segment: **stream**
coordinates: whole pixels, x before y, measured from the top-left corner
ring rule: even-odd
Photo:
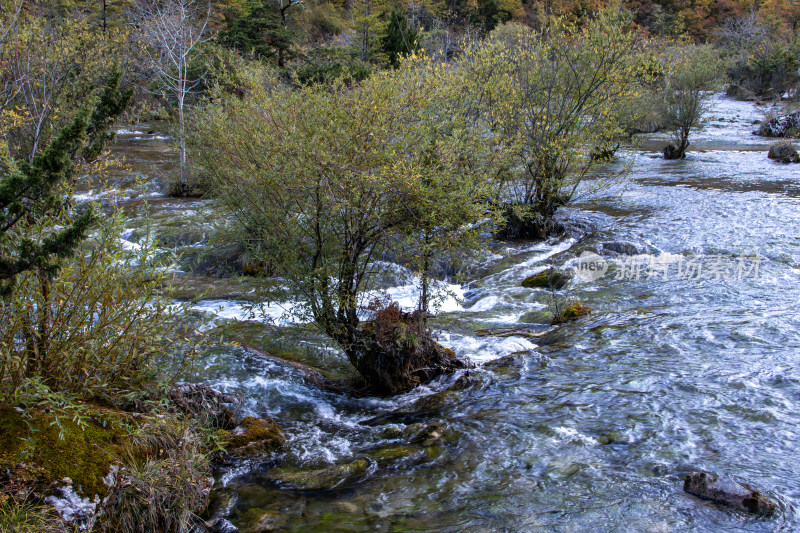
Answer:
[[[283,454],[259,468],[221,471],[211,509],[243,531],[649,531],[792,531],[800,529],[800,238],[800,166],[775,163],[765,156],[772,141],[751,135],[763,108],[717,96],[705,130],[694,134],[686,160],[664,161],[659,152],[666,143],[665,135],[641,135],[639,147],[625,152],[632,165],[626,181],[563,210],[562,217],[574,231],[546,242],[497,243],[462,285],[453,285],[434,322],[440,342],[479,365],[466,376],[454,375],[395,398],[352,398],[321,391],[305,384],[300,375],[225,344],[208,349],[198,363],[198,378],[214,387],[244,394],[243,414],[275,418],[289,438]],[[175,251],[190,256],[207,242],[216,220],[210,201],[169,199],[157,192],[160,178],[175,167],[166,140],[139,127],[121,131],[116,149],[129,166],[112,177],[112,189],[132,207],[147,199],[152,209],[150,221]],[[349,370],[343,356],[312,328],[288,319],[280,305],[249,313],[250,290],[227,279],[193,277],[193,285],[210,291],[194,308],[204,331],[226,330],[232,339],[258,343],[275,353],[293,352],[341,374]],[[395,442],[386,427],[401,429],[418,422],[443,422],[448,430],[418,458],[370,468],[363,475],[324,492],[290,490],[270,480],[269,470],[278,464],[310,469],[346,463],[368,451]],[[683,493],[683,475],[694,469],[712,471],[754,485],[780,505],[773,518],[754,517]],[[547,331],[549,291],[522,288],[521,280],[552,265],[576,274],[561,296],[591,306],[592,313],[538,338],[479,336],[478,330],[516,327]],[[413,302],[413,280],[401,268],[387,292],[402,303]],[[104,201],[110,190],[96,185],[78,197]],[[133,214],[127,238],[135,243],[141,220]],[[483,363],[515,353],[506,365],[482,367]],[[585,258],[591,258],[598,267],[587,274]]]

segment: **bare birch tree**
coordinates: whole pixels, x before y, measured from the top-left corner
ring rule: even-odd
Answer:
[[[144,41],[149,46],[154,72],[165,88],[176,100],[178,116],[178,137],[180,168],[180,185],[186,185],[187,159],[185,120],[185,110],[187,97],[201,82],[203,76],[194,72],[192,63],[202,44],[206,40],[204,36],[209,22],[211,5],[209,1],[195,0],[141,0],[137,7],[140,30]]]
[[[0,87],[0,110],[5,110],[7,115],[4,126],[8,128],[6,135],[15,153],[31,162],[54,133],[71,121],[70,113],[65,112],[76,101],[85,100],[113,69],[113,61],[109,61],[113,48],[119,43],[94,32],[86,20],[69,20],[51,21],[28,18],[17,23],[0,35],[0,61],[3,71]]]

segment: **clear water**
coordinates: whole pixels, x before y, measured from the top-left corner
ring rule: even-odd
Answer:
[[[592,229],[548,243],[513,243],[499,246],[463,288],[464,300],[437,317],[440,341],[479,363],[521,351],[511,367],[474,370],[472,386],[449,389],[458,375],[393,399],[341,397],[305,386],[298,375],[229,347],[207,354],[204,379],[216,386],[245,393],[245,411],[277,420],[290,438],[281,462],[310,468],[350,461],[368,448],[388,443],[379,436],[385,426],[362,423],[373,418],[402,427],[418,421],[444,421],[449,429],[443,445],[429,460],[377,469],[356,482],[325,492],[284,491],[267,479],[270,465],[252,471],[228,472],[218,485],[217,500],[231,501],[230,522],[243,528],[253,516],[272,516],[276,531],[792,531],[800,528],[797,506],[800,501],[800,243],[800,165],[781,165],[766,159],[769,141],[750,135],[760,114],[754,104],[718,98],[706,130],[695,135],[686,161],[664,161],[657,152],[665,142],[657,135],[643,138],[627,183],[606,196],[589,200],[564,212],[565,218]],[[584,251],[596,252],[610,263],[607,275],[591,282],[574,281],[568,295],[593,307],[593,313],[548,335],[538,344],[524,337],[479,337],[477,329],[521,326],[520,319],[547,308],[548,292],[520,288],[520,280],[550,264],[569,269]],[[631,258],[617,253],[624,242],[629,249],[664,257],[727,261],[760,258],[758,270],[738,279],[618,279]],[[691,469],[715,471],[753,484],[778,502],[781,512],[771,520],[752,517],[682,493],[682,476]],[[342,367],[342,356],[315,335],[288,325],[294,343],[325,364]],[[223,317],[235,316],[236,303],[221,302]],[[542,324],[521,324],[533,331],[547,329]]]

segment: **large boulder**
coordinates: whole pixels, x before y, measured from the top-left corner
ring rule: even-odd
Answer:
[[[740,484],[732,480],[721,478],[715,475],[703,472],[693,471],[685,476],[684,491],[699,497],[726,504],[751,513],[768,516],[774,513],[778,509],[776,505],[756,490],[747,485]]]
[[[768,158],[784,163],[796,163],[800,162],[800,158],[794,144],[786,141],[782,141],[770,147],[768,154]]]
[[[770,137],[797,138],[800,134],[800,110],[796,110],[786,115],[774,118],[762,124],[756,132],[753,133],[761,136]]]

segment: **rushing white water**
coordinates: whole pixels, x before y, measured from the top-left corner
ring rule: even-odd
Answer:
[[[765,158],[771,141],[751,135],[764,110],[754,104],[717,97],[704,132],[695,133],[686,160],[666,161],[659,155],[667,135],[643,136],[626,184],[562,211],[567,223],[589,230],[541,243],[498,243],[463,285],[447,284],[449,292],[433,323],[440,343],[480,364],[477,369],[444,378],[394,398],[354,398],[321,391],[305,383],[296,372],[227,346],[209,352],[203,359],[205,380],[217,388],[244,393],[244,413],[275,417],[289,437],[282,464],[312,469],[350,461],[372,448],[392,441],[381,435],[389,425],[403,430],[415,422],[444,422],[449,430],[435,457],[417,464],[398,462],[333,491],[300,493],[287,490],[249,471],[223,473],[224,491],[237,495],[228,519],[242,527],[253,512],[274,512],[286,531],[379,530],[451,531],[790,531],[800,529],[800,447],[800,307],[800,165],[781,165]],[[331,368],[347,368],[340,351],[291,316],[292,303],[270,304],[261,315],[251,315],[244,301],[211,299],[195,306],[214,324],[232,320],[276,323],[275,339]],[[551,291],[522,288],[520,282],[552,265],[576,273],[583,253],[597,254],[609,267],[598,279],[574,278],[556,298],[581,301],[593,308],[592,314],[540,338],[487,336],[481,330],[547,330]],[[714,471],[752,483],[780,504],[777,519],[753,519],[682,493],[682,476],[692,468]],[[758,270],[742,277],[677,276],[677,263],[760,259]],[[418,284],[412,273],[396,266],[396,279],[384,291],[407,310],[417,307]],[[674,266],[667,276],[632,276],[631,264],[653,256]],[[481,364],[515,353],[514,363],[498,368]]]

